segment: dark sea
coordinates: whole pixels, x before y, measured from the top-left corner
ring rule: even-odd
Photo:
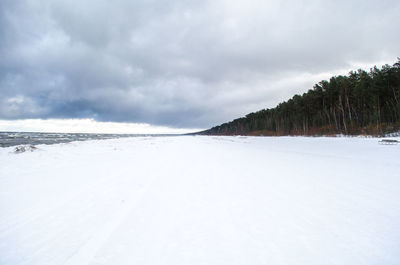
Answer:
[[[140,134],[103,134],[81,133],[49,133],[27,132],[0,132],[0,147],[6,147],[22,145],[28,145],[51,144],[66,143],[74,141],[96,140],[105,139],[113,139],[127,137],[159,136],[170,136],[168,135],[162,135]]]

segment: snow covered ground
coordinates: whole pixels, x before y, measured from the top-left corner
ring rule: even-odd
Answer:
[[[16,154],[9,148],[0,148],[0,265],[26,264],[73,265],[98,264],[120,265],[129,264],[160,264],[183,265],[208,264],[223,265],[292,264],[317,265],[400,264],[400,145],[378,145],[378,139],[356,138],[250,137],[228,137],[187,136],[183,137],[133,138],[80,142],[37,147],[36,151]]]

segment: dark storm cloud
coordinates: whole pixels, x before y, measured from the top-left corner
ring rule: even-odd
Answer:
[[[394,61],[399,54],[400,6],[398,1],[371,0],[367,1],[232,1],[99,1],[1,0],[0,8],[0,119],[37,118],[93,118],[100,121],[142,122],[177,127],[207,127],[265,107],[272,107],[280,101],[311,86],[310,79],[319,78],[320,74],[349,68],[356,62]]]

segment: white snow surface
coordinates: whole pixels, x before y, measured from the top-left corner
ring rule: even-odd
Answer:
[[[295,264],[314,265],[400,264],[400,145],[379,145],[377,138],[235,137],[184,136],[180,137],[142,137],[80,142],[45,146],[41,144],[36,151],[14,154],[12,148],[0,148],[0,264],[58,265],[103,264],[115,265],[134,264],[142,265],[151,264],[192,265],[201,264],[286,265]]]

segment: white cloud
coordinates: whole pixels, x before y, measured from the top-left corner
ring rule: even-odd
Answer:
[[[184,129],[172,128],[164,126],[154,126],[149,124],[141,123],[104,122],[99,122],[92,119],[50,119],[46,120],[40,119],[25,119],[23,120],[0,120],[0,131],[21,132],[47,132],[70,133],[102,133],[125,134],[181,134],[199,131],[202,129],[190,129],[192,130]]]

